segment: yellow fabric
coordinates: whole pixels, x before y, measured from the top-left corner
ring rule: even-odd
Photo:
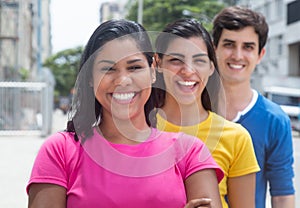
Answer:
[[[178,126],[171,123],[162,118],[158,113],[157,116],[157,128],[164,131],[175,132],[181,131],[199,138],[205,143],[210,150],[214,159],[224,172],[224,179],[220,182],[219,187],[223,208],[227,208],[228,206],[224,198],[227,193],[227,177],[236,177],[260,171],[260,169],[256,159],[250,135],[247,130],[240,125],[229,121],[218,115],[210,111],[207,119],[199,124],[192,126]]]

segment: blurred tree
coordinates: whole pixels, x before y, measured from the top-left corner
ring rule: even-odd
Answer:
[[[78,48],[74,48],[61,51],[53,55],[46,60],[43,65],[51,70],[55,78],[56,85],[55,86],[55,95],[56,99],[61,96],[68,96],[75,83],[78,70],[81,56],[83,49],[82,47],[76,47]]]
[[[149,31],[161,31],[167,24],[176,20],[180,18],[194,18],[200,20],[209,31],[212,27],[212,19],[225,5],[217,0],[171,0],[167,1],[163,0],[143,0],[143,24],[145,28]],[[129,0],[129,3],[127,4],[128,14],[126,18],[137,22],[138,0]]]
[[[225,4],[230,5],[228,6],[237,5],[239,1],[239,0],[223,0]]]

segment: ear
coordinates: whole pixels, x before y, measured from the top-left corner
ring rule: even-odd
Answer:
[[[211,60],[210,63],[209,76],[210,76],[214,73],[215,69],[215,66]]]
[[[155,69],[159,72],[162,73],[163,72],[160,66],[161,64],[161,60],[157,53],[155,53],[153,58],[154,60],[153,59],[153,64],[152,64]]]
[[[257,63],[258,65],[260,63],[266,52],[266,49],[264,48],[263,47],[259,55]]]

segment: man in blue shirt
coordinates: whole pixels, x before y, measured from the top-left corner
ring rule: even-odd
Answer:
[[[272,208],[294,208],[295,204],[293,179],[294,175],[293,166],[293,148],[290,121],[288,117],[281,109],[278,105],[265,98],[258,92],[251,88],[251,76],[257,64],[259,64],[265,53],[265,46],[268,35],[268,26],[263,16],[255,11],[245,8],[235,6],[226,8],[215,17],[213,24],[213,40],[215,45],[221,79],[224,87],[226,108],[224,114],[227,119],[242,124],[249,132],[252,138],[257,158],[261,171],[256,174],[256,208],[265,208],[266,194],[267,185],[269,182]]]

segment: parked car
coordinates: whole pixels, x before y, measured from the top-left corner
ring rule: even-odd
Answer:
[[[264,92],[266,97],[276,103],[280,105],[283,110],[284,111],[285,111],[290,118],[291,119],[291,123],[293,130],[300,132],[300,89],[298,88],[294,88],[278,86],[269,86],[264,88]]]

